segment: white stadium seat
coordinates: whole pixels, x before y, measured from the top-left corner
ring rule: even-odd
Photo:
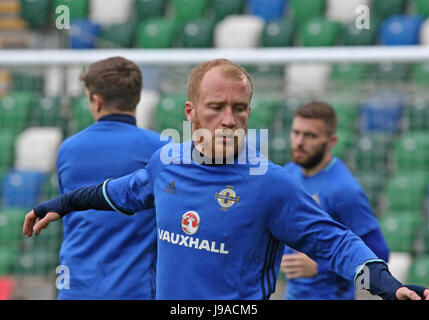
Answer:
[[[137,126],[141,128],[152,129],[151,126],[153,123],[154,112],[159,101],[160,97],[159,91],[151,90],[143,90],[141,96],[140,102],[137,106],[136,111]]]
[[[100,24],[104,26],[123,23],[128,22],[132,14],[134,1],[132,0],[91,0],[90,11],[90,17],[91,21]]]
[[[261,34],[264,26],[264,20],[260,17],[249,15],[231,15],[222,20],[216,25],[214,39],[215,47],[220,48],[254,48],[259,46]]]
[[[63,138],[60,128],[54,127],[33,127],[25,130],[17,137],[15,148],[15,160],[14,167],[18,170],[32,170],[45,172],[49,172],[55,169],[56,163],[57,150]]]
[[[390,255],[389,261],[388,263],[391,274],[403,283],[407,283],[408,281],[408,273],[412,262],[412,258],[410,254],[409,253],[401,252],[391,252]]]
[[[420,44],[423,45],[429,45],[429,18],[425,20],[421,27],[420,32]]]
[[[285,66],[285,93],[288,95],[303,95],[310,94],[319,95],[324,93],[328,87],[331,68],[329,64],[317,63],[305,63],[299,64],[290,64]]]
[[[63,70],[61,67],[57,66],[48,66],[44,72],[44,95],[47,96],[60,96],[63,94],[64,90],[64,75]]]
[[[346,24],[351,23],[356,20],[356,19],[360,14],[356,13],[356,10],[359,6],[364,5],[370,8],[370,0],[327,0],[326,7],[327,5],[326,14],[327,19],[340,22]]]

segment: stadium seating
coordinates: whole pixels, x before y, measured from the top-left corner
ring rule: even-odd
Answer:
[[[391,150],[393,141],[392,136],[381,133],[375,133],[373,134],[366,134],[361,136],[358,140],[355,147],[353,159],[355,159],[355,170],[362,172],[362,171],[366,171],[379,172],[382,174],[388,174],[388,164],[389,154]]]
[[[429,131],[418,131],[406,133],[396,139],[394,155],[396,167],[399,170],[429,170]]]
[[[135,8],[134,8],[137,13],[138,20],[141,21],[145,19],[151,18],[160,17],[164,16],[166,7],[166,0],[135,0]]]
[[[114,24],[119,24],[127,22],[130,18],[133,10],[134,0],[123,0],[119,1],[115,0],[91,0],[90,9],[90,20],[94,22],[103,26],[106,26]]]
[[[371,0],[346,0],[348,1],[340,0],[326,0],[326,17],[330,20],[336,21],[345,24],[350,23],[355,21],[357,17],[356,9],[360,6],[369,6]]]
[[[18,255],[16,250],[10,248],[4,247],[0,247],[0,276],[12,275],[14,272],[14,267],[16,259],[18,259]]]
[[[423,286],[429,286],[429,255],[422,255],[418,257],[412,262],[408,276],[408,280],[410,284],[411,283]]]
[[[64,5],[68,7],[70,11],[70,18],[71,20],[78,19],[83,19],[88,17],[89,13],[89,7],[90,5],[89,0],[54,0],[54,8],[56,8],[59,6]]]
[[[374,11],[376,17],[381,20],[384,20],[394,15],[400,14],[406,12],[407,0],[372,0],[372,11]]]
[[[348,63],[341,63],[337,64],[333,64],[332,68],[331,79],[332,83],[337,86],[346,84],[348,86],[351,84],[355,85],[359,85],[365,80],[368,73],[369,66],[364,64]]]
[[[283,18],[285,14],[285,10],[287,6],[287,0],[249,0],[247,1],[250,13],[257,16],[261,17],[267,21]]]
[[[11,73],[12,78],[11,89],[14,91],[39,91],[43,90],[44,85],[44,81],[43,77],[39,73],[19,71],[15,71]]]
[[[416,45],[420,43],[420,30],[422,25],[424,21],[423,17],[419,16],[400,15],[396,15],[383,22],[380,26],[379,36],[379,40],[382,45]]]
[[[276,102],[271,100],[255,97],[251,101],[251,111],[249,120],[248,124],[248,128],[259,128],[266,129],[270,128],[274,119],[274,115],[276,107]]]
[[[69,33],[69,45],[71,49],[92,49],[96,48],[97,44],[97,39],[101,32],[101,27],[99,24],[95,23],[91,20],[83,19],[78,19],[80,20],[75,20],[71,23],[71,27]]]
[[[290,151],[290,134],[289,130],[282,130],[284,131],[277,132],[269,136],[269,160],[281,166],[287,163],[291,160]]]
[[[403,283],[410,283],[408,279],[409,270],[413,259],[411,254],[406,252],[390,252],[389,260],[388,262],[389,270],[394,277]]]
[[[414,1],[415,10],[416,14],[421,15],[427,17],[429,16],[429,4],[427,1],[423,0],[414,0],[413,3]]]
[[[103,48],[131,48],[134,44],[135,32],[137,24],[134,22],[128,22],[124,23],[116,24],[108,26],[102,29],[98,43],[98,47]]]
[[[294,41],[295,25],[290,19],[278,19],[267,22],[264,27],[261,38],[261,45],[264,47],[281,47],[292,46]]]
[[[429,63],[417,63],[413,65],[412,71],[412,75],[414,82],[415,85],[417,86],[421,85],[423,87],[427,86],[429,83]]]
[[[351,146],[354,145],[354,134],[352,131],[348,130],[337,130],[338,141],[336,145],[333,149],[332,151],[333,155],[338,157],[343,160],[346,161],[348,160],[348,153]]]
[[[387,134],[394,134],[399,130],[401,123],[401,117],[404,106],[405,96],[399,92],[384,92],[380,92],[370,96],[363,101],[360,110],[360,128],[361,132],[383,132]]]
[[[15,134],[17,134],[23,130],[27,126],[30,119],[31,106],[33,106],[33,102],[36,97],[33,92],[21,91],[14,91],[9,93],[6,97],[0,99],[0,127],[3,129],[7,129],[11,130]]]
[[[218,23],[215,28],[214,41],[215,48],[254,48],[260,46],[260,38],[265,24],[262,18],[250,15],[235,15],[227,17]]]
[[[285,66],[285,94],[292,96],[309,96],[307,95],[321,96],[327,89],[331,68],[329,64],[316,64],[312,63],[304,64],[294,63]]]
[[[26,210],[10,208],[4,208],[0,210],[0,248],[7,248],[15,250],[19,249],[20,244],[22,239],[22,225],[25,216],[27,212]]]
[[[296,23],[305,23],[309,19],[324,16],[325,12],[326,5],[325,0],[290,0],[290,10],[292,11],[292,15]]]
[[[179,26],[177,25],[175,20],[166,18],[153,18],[140,23],[137,28],[136,33],[136,46],[139,48],[172,48],[173,42],[177,35]]]
[[[332,46],[336,45],[340,41],[341,27],[339,23],[321,18],[313,18],[302,24],[298,32],[298,44],[304,46],[309,47]]]
[[[0,129],[0,151],[1,149],[0,158],[0,173],[12,167],[13,163],[14,155],[14,150],[15,136],[14,132],[6,129]]]
[[[213,0],[212,3],[214,10],[216,20],[219,21],[230,15],[240,15],[244,14],[245,0]]]
[[[425,193],[427,189],[428,181],[428,173],[425,171],[419,171],[415,170],[413,171],[397,172],[388,180],[386,190],[386,204],[388,212],[409,211],[422,211],[425,200]]]
[[[215,21],[210,19],[199,19],[197,20],[193,20],[185,24],[182,34],[181,39],[181,45],[185,48],[206,48],[213,47],[213,37],[215,25]]]
[[[42,187],[41,197],[41,201],[46,201],[58,196],[59,194],[59,187],[58,178],[56,172],[52,173],[50,173],[45,180]]]
[[[179,23],[184,24],[189,21],[194,19],[203,18],[205,12],[208,7],[209,1],[207,0],[170,0],[171,7],[174,13],[174,17]]]
[[[30,0],[20,0],[21,8],[21,17],[27,22],[30,27],[35,29],[38,28],[42,28],[46,26],[50,21],[50,16],[52,7],[51,6],[52,4],[50,0],[36,0],[38,1]]]
[[[72,99],[71,106],[71,118],[69,122],[68,134],[71,135],[85,128],[94,123],[94,119],[90,111],[89,106],[88,98],[85,96],[79,96],[81,97],[76,97]]]
[[[184,115],[184,107],[187,100],[186,94],[178,93],[180,94],[172,93],[167,93],[162,95],[155,112],[155,118],[156,128],[158,132],[160,132],[165,129],[175,129],[181,134],[183,130],[183,123],[186,119]]]
[[[14,269],[14,273],[20,275],[46,275],[55,273],[55,269],[59,264],[58,257],[58,253],[41,248],[37,250],[29,250],[20,252],[18,260],[15,264]]]
[[[60,97],[46,96],[40,98],[36,106],[32,108],[32,111],[30,125],[38,127],[63,127],[62,106]]]
[[[3,207],[12,208],[22,208],[25,210],[34,206],[38,201],[43,183],[46,175],[42,172],[10,170],[3,178]]]
[[[421,99],[417,98],[414,102],[405,109],[403,117],[405,129],[409,131],[424,131],[429,132],[429,99],[420,97]]]
[[[428,45],[429,43],[429,19],[426,19],[422,25],[421,27],[420,34],[420,44],[423,45]]]
[[[17,137],[15,151],[16,155],[15,160],[14,167],[19,170],[50,172],[55,169],[57,150],[63,138],[61,129],[57,127],[32,127],[25,130]]]
[[[422,221],[421,217],[416,216],[398,215],[383,215],[380,219],[380,226],[383,234],[389,247],[390,251],[395,252],[403,252],[407,253],[411,252],[414,248],[415,243],[418,229]]]
[[[137,126],[142,127],[140,128],[154,129],[152,119],[154,118],[154,114],[155,110],[160,98],[159,92],[155,90],[144,89],[142,92],[140,101],[136,108],[136,114]]]
[[[363,29],[365,28],[360,29],[356,27],[356,23],[354,22],[345,25],[342,37],[342,44],[348,46],[369,46],[376,45],[377,40],[377,36],[378,24],[375,18],[370,18],[370,29]]]
[[[372,210],[378,217],[380,214],[380,204],[381,198],[380,196],[383,191],[384,193],[384,188],[386,176],[383,172],[372,170],[374,171],[369,170],[365,171],[357,171],[353,174],[365,192],[367,196]]]

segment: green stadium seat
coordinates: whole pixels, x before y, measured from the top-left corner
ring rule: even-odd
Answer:
[[[369,29],[357,29],[355,22],[349,24],[345,26],[343,34],[343,44],[347,46],[371,46],[376,44],[377,40],[377,36],[378,24],[375,20],[375,18],[370,18],[370,24],[371,24]]]
[[[172,46],[178,31],[178,26],[175,20],[170,19],[166,18],[153,18],[139,24],[136,31],[136,46],[139,48],[171,48]]]
[[[413,251],[419,227],[421,223],[421,217],[414,216],[398,215],[383,215],[380,219],[380,224],[381,230],[389,247],[390,251],[395,252],[406,252],[408,253]]]
[[[165,129],[173,129],[177,130],[181,135],[183,131],[183,121],[187,121],[186,120],[184,113],[185,104],[187,100],[187,95],[180,93],[165,93],[161,98],[155,111],[155,116],[156,130],[160,132]]]
[[[89,103],[88,99],[86,95],[83,96],[72,98],[72,113],[71,118],[69,122],[69,135],[71,135],[79,131],[80,131],[94,123],[94,120],[90,111],[89,107]]]
[[[371,78],[379,83],[387,82],[389,83],[394,82],[401,83],[408,80],[410,76],[411,72],[411,64],[406,64],[385,62],[383,63],[379,63],[375,65],[372,69]]]
[[[45,201],[56,197],[59,196],[59,190],[58,179],[57,174],[53,173],[46,179],[42,187],[42,197],[41,201]]]
[[[337,144],[333,149],[332,151],[333,155],[343,160],[343,161],[347,161],[348,159],[348,152],[350,151],[350,147],[355,144],[354,143],[354,134],[352,131],[348,130],[337,130],[338,140]]]
[[[320,17],[324,16],[325,12],[326,4],[326,0],[290,0],[290,10],[292,11],[294,20],[298,23],[305,23],[308,19]]]
[[[414,84],[416,85],[420,85],[424,87],[426,87],[429,83],[429,63],[417,63],[413,65],[412,73],[413,75]]]
[[[0,247],[12,249],[17,250],[23,238],[22,235],[22,226],[26,212],[25,210],[6,208],[0,209]]]
[[[261,43],[263,47],[283,47],[292,46],[294,42],[295,25],[291,19],[280,19],[267,22],[264,27],[261,38]]]
[[[132,48],[135,40],[135,35],[137,23],[133,22],[127,22],[123,23],[111,25],[103,29],[100,35],[99,42],[99,47],[104,48]]]
[[[417,15],[421,15],[427,17],[429,17],[429,2],[425,0],[414,0],[415,12]]]
[[[61,100],[60,97],[54,97],[46,96],[41,98],[32,110],[31,120],[30,122],[32,126],[43,127],[56,126],[61,127],[64,125],[63,121]]]
[[[422,231],[423,248],[423,252],[426,254],[429,254],[429,222],[428,218],[426,218],[423,224]],[[429,208],[428,209],[429,211]]]
[[[217,21],[221,20],[227,16],[232,15],[239,15],[243,14],[245,5],[245,0],[213,0],[212,5],[214,9],[215,17]]]
[[[394,152],[394,157],[397,170],[427,170],[429,173],[429,131],[416,131],[412,132],[406,133],[401,136],[395,141]]]
[[[0,247],[0,276],[12,275],[14,272],[14,268],[15,262],[18,257],[17,251],[10,248],[2,247]]]
[[[203,18],[205,12],[208,7],[209,1],[207,0],[171,0],[171,5],[174,12],[174,16],[177,21],[183,24],[191,20]]]
[[[257,129],[269,129],[271,126],[274,119],[274,115],[276,107],[277,106],[275,101],[253,97],[251,104],[251,108],[250,115],[248,123],[248,128]]]
[[[387,183],[386,194],[386,203],[388,211],[422,211],[424,206],[425,195],[429,181],[427,172],[414,170],[415,171],[403,172],[397,172],[394,176],[390,177]]]
[[[394,15],[404,13],[406,12],[407,0],[373,0],[372,3],[372,10],[377,18],[381,21],[385,20],[390,17]]]
[[[384,174],[380,172],[376,171],[367,171],[365,172],[354,172],[354,176],[361,186],[365,192],[368,198],[371,208],[376,214],[377,216],[381,213],[379,211],[380,209],[380,195],[383,191],[385,184],[386,179]]]
[[[368,72],[369,66],[365,64],[349,63],[338,63],[333,65],[332,69],[331,78],[332,82],[336,84],[345,84],[350,85],[350,83],[357,84],[361,83],[365,79]]]
[[[15,91],[10,93],[4,98],[0,100],[0,128],[12,130],[14,134],[18,134],[29,124],[31,108],[36,97],[33,92]]]
[[[358,106],[352,103],[354,101],[349,101],[345,102],[341,101],[332,101],[331,104],[335,111],[336,111],[338,124],[337,125],[338,130],[342,131],[345,130],[352,130],[355,128],[357,119],[358,111]]]
[[[187,48],[206,48],[213,47],[213,37],[215,25],[216,24],[214,20],[206,19],[199,19],[197,20],[193,20],[185,24],[182,34],[181,39],[181,43],[182,47]]]
[[[61,5],[64,5],[68,7],[70,11],[70,20],[87,18],[89,14],[89,7],[90,5],[89,0],[54,0],[54,8],[53,12],[55,13],[55,8],[56,8]],[[58,15],[59,14],[54,14],[54,15],[55,20]]]
[[[392,149],[392,136],[381,133],[373,133],[371,134],[364,134],[358,139],[356,144],[355,153],[353,157],[355,161],[355,169],[360,172],[369,171],[376,171],[384,174],[388,174],[388,166],[389,154]]]
[[[55,268],[59,265],[58,256],[58,252],[48,251],[44,249],[40,249],[38,250],[31,250],[27,252],[25,251],[20,253],[15,266],[14,267],[14,274],[21,275],[50,275],[55,273]]]
[[[335,46],[339,41],[342,25],[334,21],[330,21],[323,18],[314,18],[307,21],[307,22],[300,26],[299,30],[298,41],[299,45],[310,47]]]
[[[5,171],[13,166],[15,140],[16,136],[13,131],[5,129],[0,129],[0,151],[1,149],[0,158],[0,172],[4,172]]]
[[[12,78],[11,89],[14,91],[28,91],[39,92],[43,91],[44,87],[44,81],[43,77],[39,74],[35,74],[23,72],[12,72]]]
[[[414,259],[411,265],[408,276],[408,283],[411,283],[417,285],[428,287],[429,285],[429,255],[425,254],[418,257]]]
[[[429,99],[418,96],[413,103],[404,110],[403,119],[405,126],[408,131],[424,131],[429,132]]]
[[[38,1],[30,0],[20,0],[21,6],[21,16],[28,24],[32,28],[41,28],[46,26],[50,22],[51,6],[52,5],[51,0],[36,0]]]
[[[281,131],[269,136],[269,160],[281,166],[291,161],[290,140],[290,134],[289,130],[284,130],[286,131]]]
[[[137,13],[138,20],[142,21],[143,20],[158,17],[163,17],[165,13],[166,4],[166,0],[135,0],[135,9]]]

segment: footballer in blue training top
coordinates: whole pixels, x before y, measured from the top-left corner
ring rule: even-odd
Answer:
[[[268,299],[274,290],[285,243],[297,250],[304,252],[321,264],[351,281],[359,279],[360,274],[367,272],[370,292],[388,299],[429,298],[429,290],[419,287],[407,288],[391,276],[385,263],[365,245],[363,241],[342,224],[333,220],[286,170],[267,161],[244,141],[250,110],[250,102],[253,90],[251,79],[242,68],[225,59],[215,59],[199,65],[190,73],[185,114],[193,126],[193,141],[179,146],[179,152],[174,144],[162,148],[155,153],[146,167],[122,178],[108,180],[102,184],[76,190],[36,206],[26,217],[23,229],[25,235],[37,234],[51,222],[73,210],[91,208],[116,210],[129,214],[155,206],[158,244],[156,291],[156,299]],[[259,165],[264,170],[250,170]]]
[[[336,135],[337,119],[335,111],[329,104],[315,101],[302,106],[296,110],[292,125],[290,137],[291,143],[291,153],[294,161],[283,167],[298,180],[321,207],[325,211],[335,220],[346,226],[363,240],[372,251],[381,259],[387,262],[389,251],[381,232],[375,216],[372,212],[367,198],[361,187],[341,160],[333,156],[331,151],[338,139]],[[304,254],[297,252],[286,246],[285,253],[282,263],[282,268],[288,279],[285,298],[289,300],[298,299],[354,299],[356,288],[352,282],[331,271],[329,271],[318,265]]]

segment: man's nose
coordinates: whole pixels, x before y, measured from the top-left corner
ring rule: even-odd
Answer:
[[[226,128],[234,128],[236,124],[236,123],[232,109],[233,108],[227,107],[224,111],[222,115],[222,126]]]

